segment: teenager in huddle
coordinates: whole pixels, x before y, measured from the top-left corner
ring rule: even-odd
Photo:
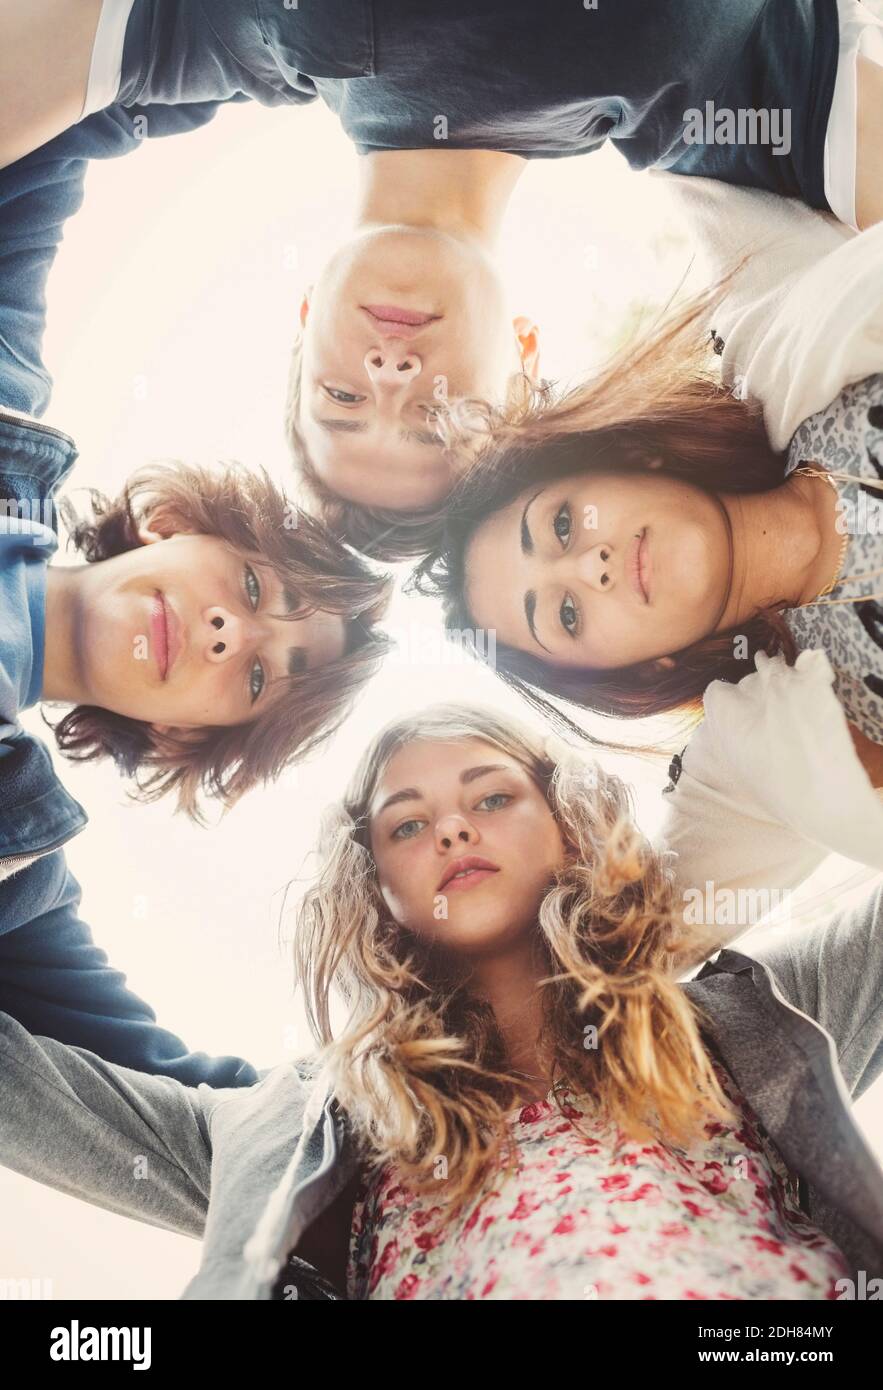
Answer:
[[[46,280],[67,215],[79,205],[86,162],[80,155],[82,128],[0,173],[0,887],[0,999],[4,1008],[36,1028],[129,1065],[220,1085],[250,1083],[256,1073],[238,1059],[205,1059],[156,1026],[152,1011],[128,991],[78,915],[80,887],[67,868],[62,847],[87,824],[85,811],[65,790],[41,741],[22,730],[19,715],[41,701],[70,705],[54,729],[62,752],[79,759],[111,758],[146,799],[168,793],[195,818],[208,799],[228,805],[322,744],[341,721],[383,655],[385,642],[372,625],[388,594],[389,581],[291,504],[265,474],[230,467],[215,473],[172,464],[143,470],[112,501],[93,495],[93,517],[79,520],[56,498],[78,455],[70,436],[32,417],[48,402],[49,379],[41,360]],[[131,118],[104,112],[93,119],[90,138],[105,156],[123,152],[135,142]],[[85,563],[73,567],[53,564],[62,509]]]
[[[678,712],[698,716],[706,687],[717,678],[738,682],[752,668],[756,654],[782,651],[790,663],[801,649],[824,648],[837,672],[836,695],[873,772],[883,731],[883,378],[877,375],[844,390],[832,406],[803,423],[784,457],[769,447],[757,405],[739,401],[705,371],[700,300],[642,343],[629,348],[591,382],[507,419],[488,413],[481,459],[461,483],[449,507],[444,545],[417,568],[417,587],[442,598],[450,630],[495,630],[496,668],[503,678],[554,715],[546,694],[619,719]]]
[[[852,1117],[849,1097],[862,1095],[883,1066],[881,894],[818,931],[778,938],[751,956],[725,949],[693,979],[679,984],[676,973],[713,943],[674,926],[670,874],[631,821],[628,792],[619,779],[491,710],[441,705],[396,722],[375,738],[325,828],[319,873],[297,912],[296,963],[318,1049],[273,1070],[256,1089],[229,1098],[128,1071],[0,1020],[0,1162],[103,1207],[206,1239],[202,1265],[184,1297],[218,1299],[461,1299],[676,1298],[822,1299],[843,1296],[855,1269],[883,1270],[883,1176]],[[132,1182],[132,1155],[151,1153],[153,1182]]]
[[[292,359],[287,426],[297,464],[334,529],[377,556],[417,554],[464,461],[442,448],[433,417],[444,398],[507,400],[537,373],[537,327],[508,313],[493,255],[500,220],[527,159],[581,155],[611,141],[635,168],[659,168],[772,190],[834,213],[847,226],[866,228],[882,216],[883,43],[875,16],[851,0],[750,0],[724,7],[715,0],[622,0],[615,6],[557,6],[539,16],[534,0],[459,0],[442,6],[399,0],[284,8],[274,1],[166,5],[150,0],[87,0],[59,19],[55,6],[43,0],[28,7],[0,6],[1,159],[12,160],[79,118],[114,102],[148,108],[252,98],[269,105],[326,101],[362,155],[356,226],[334,253],[299,310],[303,332]],[[746,109],[768,125],[737,126]],[[36,89],[28,77],[36,64],[44,78]]]

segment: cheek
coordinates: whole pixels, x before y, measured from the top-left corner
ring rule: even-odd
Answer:
[[[419,867],[419,856],[413,852],[416,847],[408,846],[412,853],[406,854],[385,847],[378,853],[372,848],[375,860],[377,882],[381,897],[394,921],[401,925],[406,925],[419,905],[422,880]]]

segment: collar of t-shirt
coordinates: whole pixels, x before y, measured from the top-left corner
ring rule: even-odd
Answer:
[[[0,515],[0,739],[18,731],[18,714],[39,702],[42,691],[45,641],[46,566],[57,548],[57,538],[54,531],[39,520],[23,517],[18,513]]]

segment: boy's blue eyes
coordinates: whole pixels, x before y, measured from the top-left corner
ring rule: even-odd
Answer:
[[[262,591],[260,581],[252,566],[245,564],[244,569],[245,590],[253,611],[257,611],[260,605]],[[258,699],[266,684],[266,676],[261,662],[256,659],[252,665],[249,674],[248,683],[250,699],[252,704]]]
[[[255,611],[259,605],[261,596],[261,584],[253,568],[248,563],[244,567],[245,587],[250,604]]]
[[[256,660],[252,666],[249,678],[249,687],[252,703],[257,700],[263,690],[266,678],[260,661]]]
[[[339,388],[325,386],[325,391],[331,399],[341,404],[357,404],[365,401],[366,397],[365,395],[348,392]]]
[[[392,833],[391,838],[402,840],[415,837],[428,822],[414,818],[400,824]],[[494,793],[487,796],[477,803],[476,809],[483,808],[489,811],[499,810],[514,799],[510,793]],[[487,803],[496,803],[491,805]]]

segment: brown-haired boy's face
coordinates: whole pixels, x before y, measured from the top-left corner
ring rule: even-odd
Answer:
[[[380,228],[358,235],[331,258],[302,311],[304,329],[299,410],[296,425],[316,473],[327,489],[357,504],[405,511],[426,508],[444,499],[454,480],[451,462],[433,431],[432,413],[444,398],[471,397],[501,402],[511,375],[522,370],[522,356],[534,352],[534,326],[507,318],[500,280],[485,251],[430,229]]]
[[[142,546],[77,571],[74,637],[79,679],[95,706],[161,727],[178,728],[237,725],[256,719],[271,699],[273,681],[341,658],[345,647],[345,627],[341,617],[316,611],[293,622],[279,619],[299,606],[298,596],[286,591],[274,571],[257,557],[244,554],[217,537],[179,534],[164,539],[144,530]]]

